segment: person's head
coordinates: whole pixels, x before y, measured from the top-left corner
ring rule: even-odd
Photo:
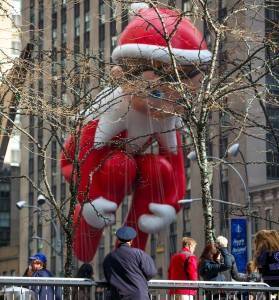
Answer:
[[[257,271],[257,268],[255,262],[252,260],[248,262],[246,266],[246,271],[249,275],[250,274]]]
[[[189,237],[183,237],[182,240],[182,247],[185,248],[185,247],[189,249],[191,253],[194,253],[197,243],[195,240]]]
[[[258,257],[261,253],[265,251],[270,252],[277,251],[279,248],[279,235],[278,231],[274,230],[260,230],[260,231],[256,233],[254,241],[255,251],[255,256]]]
[[[77,272],[77,273],[76,277],[79,278],[92,278],[94,273],[93,270],[93,268],[91,264],[85,263],[81,265]]]
[[[124,226],[120,228],[116,231],[116,236],[119,242],[122,243],[126,243],[130,245],[131,245],[132,241],[137,235],[137,234],[134,228],[128,226]]]
[[[122,87],[125,94],[130,94],[129,100],[132,108],[146,114],[158,119],[162,119],[182,111],[181,104],[175,103],[182,97],[177,88],[177,83],[180,82],[185,87],[186,93],[190,98],[192,93],[200,86],[202,77],[206,69],[206,65],[211,59],[211,54],[208,50],[202,34],[198,30],[187,18],[181,18],[176,11],[164,8],[141,7],[125,29],[120,35],[118,45],[113,51],[112,55],[112,59],[117,65],[112,70],[111,75]],[[170,41],[171,53],[169,51],[167,43],[164,38],[165,32],[172,33],[172,37]]]
[[[221,247],[227,248],[228,244],[228,241],[226,237],[222,236],[218,236],[216,240],[216,244]]]
[[[207,260],[217,261],[220,254],[220,252],[218,248],[217,248],[215,244],[209,244],[207,245],[206,245],[200,257],[200,261]]]
[[[46,268],[47,260],[46,255],[43,253],[39,252],[29,258],[29,259],[31,262],[32,270],[35,271],[45,268]]]

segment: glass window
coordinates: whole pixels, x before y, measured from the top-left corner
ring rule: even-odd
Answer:
[[[185,205],[184,203],[185,206],[184,206],[182,214],[183,218],[183,236],[191,236],[191,220],[190,215],[191,205],[189,204]]]
[[[21,48],[21,44],[20,41],[12,41],[11,50],[12,54],[15,55],[19,55],[20,53]]]
[[[169,247],[170,247],[169,250],[169,255],[172,256],[177,250],[176,243],[177,245],[177,224],[178,223],[174,222],[170,225],[170,229],[169,240],[170,240]]]
[[[4,212],[0,211],[0,227],[8,228],[10,225],[10,212]]]
[[[266,226],[266,230],[267,228],[268,230],[272,229],[272,208],[266,208],[265,211]]]
[[[86,12],[84,18],[84,30],[85,32],[89,32],[90,30],[90,12]]]
[[[259,230],[259,212],[257,211],[252,211],[251,214],[251,221],[252,233],[253,235],[257,233]]]
[[[275,138],[272,132],[268,132],[266,135],[266,159],[268,163],[267,162],[266,168],[267,178],[270,179],[278,179],[279,177],[279,155],[277,147]],[[274,131],[278,140],[279,136],[277,133],[279,129],[279,108],[274,106],[268,105],[266,108],[269,120],[274,130]]]
[[[183,12],[185,12],[187,16],[187,13],[191,13],[193,8],[193,4],[191,0],[183,0],[182,3],[182,8]]]
[[[62,24],[61,33],[61,39],[62,43],[66,43],[67,37],[67,26],[66,24]]]
[[[75,37],[79,37],[80,35],[80,17],[76,17],[74,23],[74,33]]]
[[[106,20],[105,15],[105,4],[103,0],[100,0],[99,5],[99,14],[100,22],[101,24],[105,24]]]

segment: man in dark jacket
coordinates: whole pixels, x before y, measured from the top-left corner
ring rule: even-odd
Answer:
[[[50,271],[46,269],[47,259],[44,253],[37,253],[31,257],[30,258],[31,263],[33,272],[32,277],[53,277],[53,275]],[[32,286],[32,290],[34,291],[36,295],[36,299],[41,300],[51,299],[60,300],[60,292],[61,292],[59,288],[54,289],[52,286]]]
[[[148,282],[157,272],[153,261],[151,257],[143,251],[139,249],[131,247],[132,241],[136,236],[136,232],[132,227],[124,226],[117,230],[116,234],[118,241],[116,249],[106,256],[103,265],[105,278],[111,286],[113,295],[112,299],[117,299],[115,295],[118,292],[120,299],[129,300],[150,300],[148,292]]]

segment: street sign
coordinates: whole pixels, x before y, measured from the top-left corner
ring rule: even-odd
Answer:
[[[248,254],[247,247],[247,220],[244,218],[232,218],[230,219],[231,225],[230,223],[231,235],[231,252],[234,256],[236,261],[237,267],[239,272],[244,273],[246,273],[246,267]]]

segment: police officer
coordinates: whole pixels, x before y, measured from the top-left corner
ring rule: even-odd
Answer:
[[[136,237],[137,233],[132,227],[125,226],[118,229],[116,233],[117,239],[117,248],[106,256],[103,263],[105,278],[111,286],[112,294],[112,299],[117,299],[116,293],[119,295],[118,299],[131,300],[145,300],[149,299],[148,289],[148,285],[147,281],[156,275],[157,271],[152,258],[142,250],[135,248],[131,248],[132,240]]]

